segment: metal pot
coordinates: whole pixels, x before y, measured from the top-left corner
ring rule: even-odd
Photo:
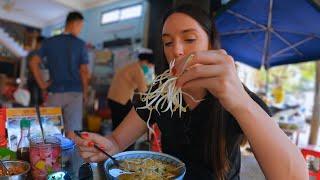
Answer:
[[[24,167],[24,169],[25,171],[19,174],[6,176],[0,176],[0,180],[23,180],[27,179],[28,173],[30,170],[30,164],[28,162],[24,161],[3,161],[3,164],[9,169],[11,167],[16,166],[20,166]]]

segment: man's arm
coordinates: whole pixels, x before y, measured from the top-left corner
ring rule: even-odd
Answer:
[[[79,67],[81,82],[82,80],[83,95],[83,99],[85,105],[87,103],[88,89],[89,84],[90,76],[88,65],[89,61],[88,49],[86,47],[84,43],[81,47],[81,48],[80,67]]]
[[[88,66],[87,64],[81,64],[80,67],[80,75],[82,83],[83,91],[84,102],[86,103],[87,101],[88,88],[89,84],[89,80],[90,78]]]
[[[40,89],[44,90],[48,88],[49,84],[50,83],[45,82],[42,76],[41,69],[40,71],[41,58],[37,55],[33,55],[30,60],[29,62],[29,66],[32,73],[37,83],[40,88]]]
[[[137,85],[139,93],[140,92],[146,92],[147,90],[147,84],[145,80],[144,74],[140,66],[140,64],[137,69],[136,67],[136,72],[134,74],[135,78],[134,76],[134,80],[136,80]]]

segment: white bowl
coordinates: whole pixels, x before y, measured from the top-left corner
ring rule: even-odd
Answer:
[[[182,180],[186,172],[186,167],[184,163],[180,160],[170,155],[162,153],[157,152],[145,151],[128,151],[120,153],[119,153],[113,156],[115,158],[118,160],[123,160],[141,158],[149,158],[158,160],[177,166],[182,166],[181,170],[179,174],[175,179],[176,180]],[[104,165],[104,169],[107,179],[116,180],[117,178],[111,176],[109,173],[110,168],[113,166],[113,163],[111,159],[109,159],[105,161]]]

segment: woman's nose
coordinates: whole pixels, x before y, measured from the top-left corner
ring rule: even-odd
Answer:
[[[178,43],[174,45],[174,50],[173,48],[174,53],[173,51],[174,58],[178,58],[184,55],[184,50],[183,46]]]

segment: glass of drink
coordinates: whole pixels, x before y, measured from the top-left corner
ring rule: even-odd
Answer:
[[[33,178],[33,179],[40,180],[45,180],[47,177],[47,175],[61,170],[61,150],[60,143],[59,139],[53,136],[47,136],[46,138],[45,136],[45,141],[44,143],[42,137],[35,137],[30,139],[30,162],[32,167],[31,171]]]

